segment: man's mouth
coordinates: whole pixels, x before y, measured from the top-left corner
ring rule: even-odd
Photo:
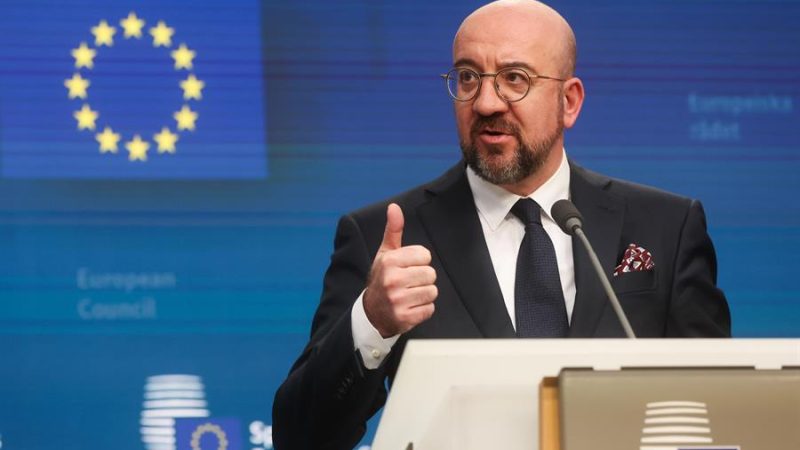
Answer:
[[[514,135],[503,129],[491,128],[482,128],[478,134],[478,139],[486,144],[495,145],[502,144],[512,139]]]

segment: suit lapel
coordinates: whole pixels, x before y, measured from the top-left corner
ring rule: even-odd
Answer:
[[[571,170],[570,186],[572,201],[584,217],[584,231],[594,247],[605,273],[610,275],[616,265],[624,216],[624,205],[621,199],[608,192],[608,188],[612,181],[608,178],[585,170],[570,162]],[[575,270],[576,296],[569,336],[574,337],[588,337],[594,335],[598,322],[604,311],[608,306],[608,300],[596,275],[582,243],[573,237],[573,251]]]
[[[459,164],[438,181],[433,183],[427,191],[433,195],[431,200],[418,208],[418,215],[429,236],[444,269],[452,281],[464,305],[484,337],[490,338],[505,337],[514,337],[515,333],[505,306],[500,288],[492,264],[463,164]]]

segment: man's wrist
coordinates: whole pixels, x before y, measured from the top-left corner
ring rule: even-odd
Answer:
[[[370,322],[366,315],[363,304],[363,297],[364,293],[362,292],[355,302],[351,310],[351,325],[353,338],[354,348],[359,351],[365,368],[372,370],[378,368],[389,353],[392,347],[399,337],[399,334],[387,338],[383,338],[380,333]]]

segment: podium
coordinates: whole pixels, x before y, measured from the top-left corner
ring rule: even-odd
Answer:
[[[466,450],[479,449],[530,450],[539,448],[539,391],[543,379],[558,377],[564,369],[582,369],[609,373],[634,368],[748,368],[758,371],[775,371],[800,367],[800,339],[577,339],[539,340],[506,339],[502,340],[416,340],[408,343],[391,390],[372,446],[373,450]]]

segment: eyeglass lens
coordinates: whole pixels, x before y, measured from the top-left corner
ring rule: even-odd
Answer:
[[[527,93],[530,86],[530,79],[526,72],[520,69],[514,68],[509,68],[499,71],[494,77],[494,85],[499,95],[503,98],[509,101],[515,101],[524,97]],[[481,75],[470,69],[453,69],[448,74],[447,81],[450,94],[458,100],[469,100],[477,95],[481,82]],[[482,75],[485,77],[490,75]]]

